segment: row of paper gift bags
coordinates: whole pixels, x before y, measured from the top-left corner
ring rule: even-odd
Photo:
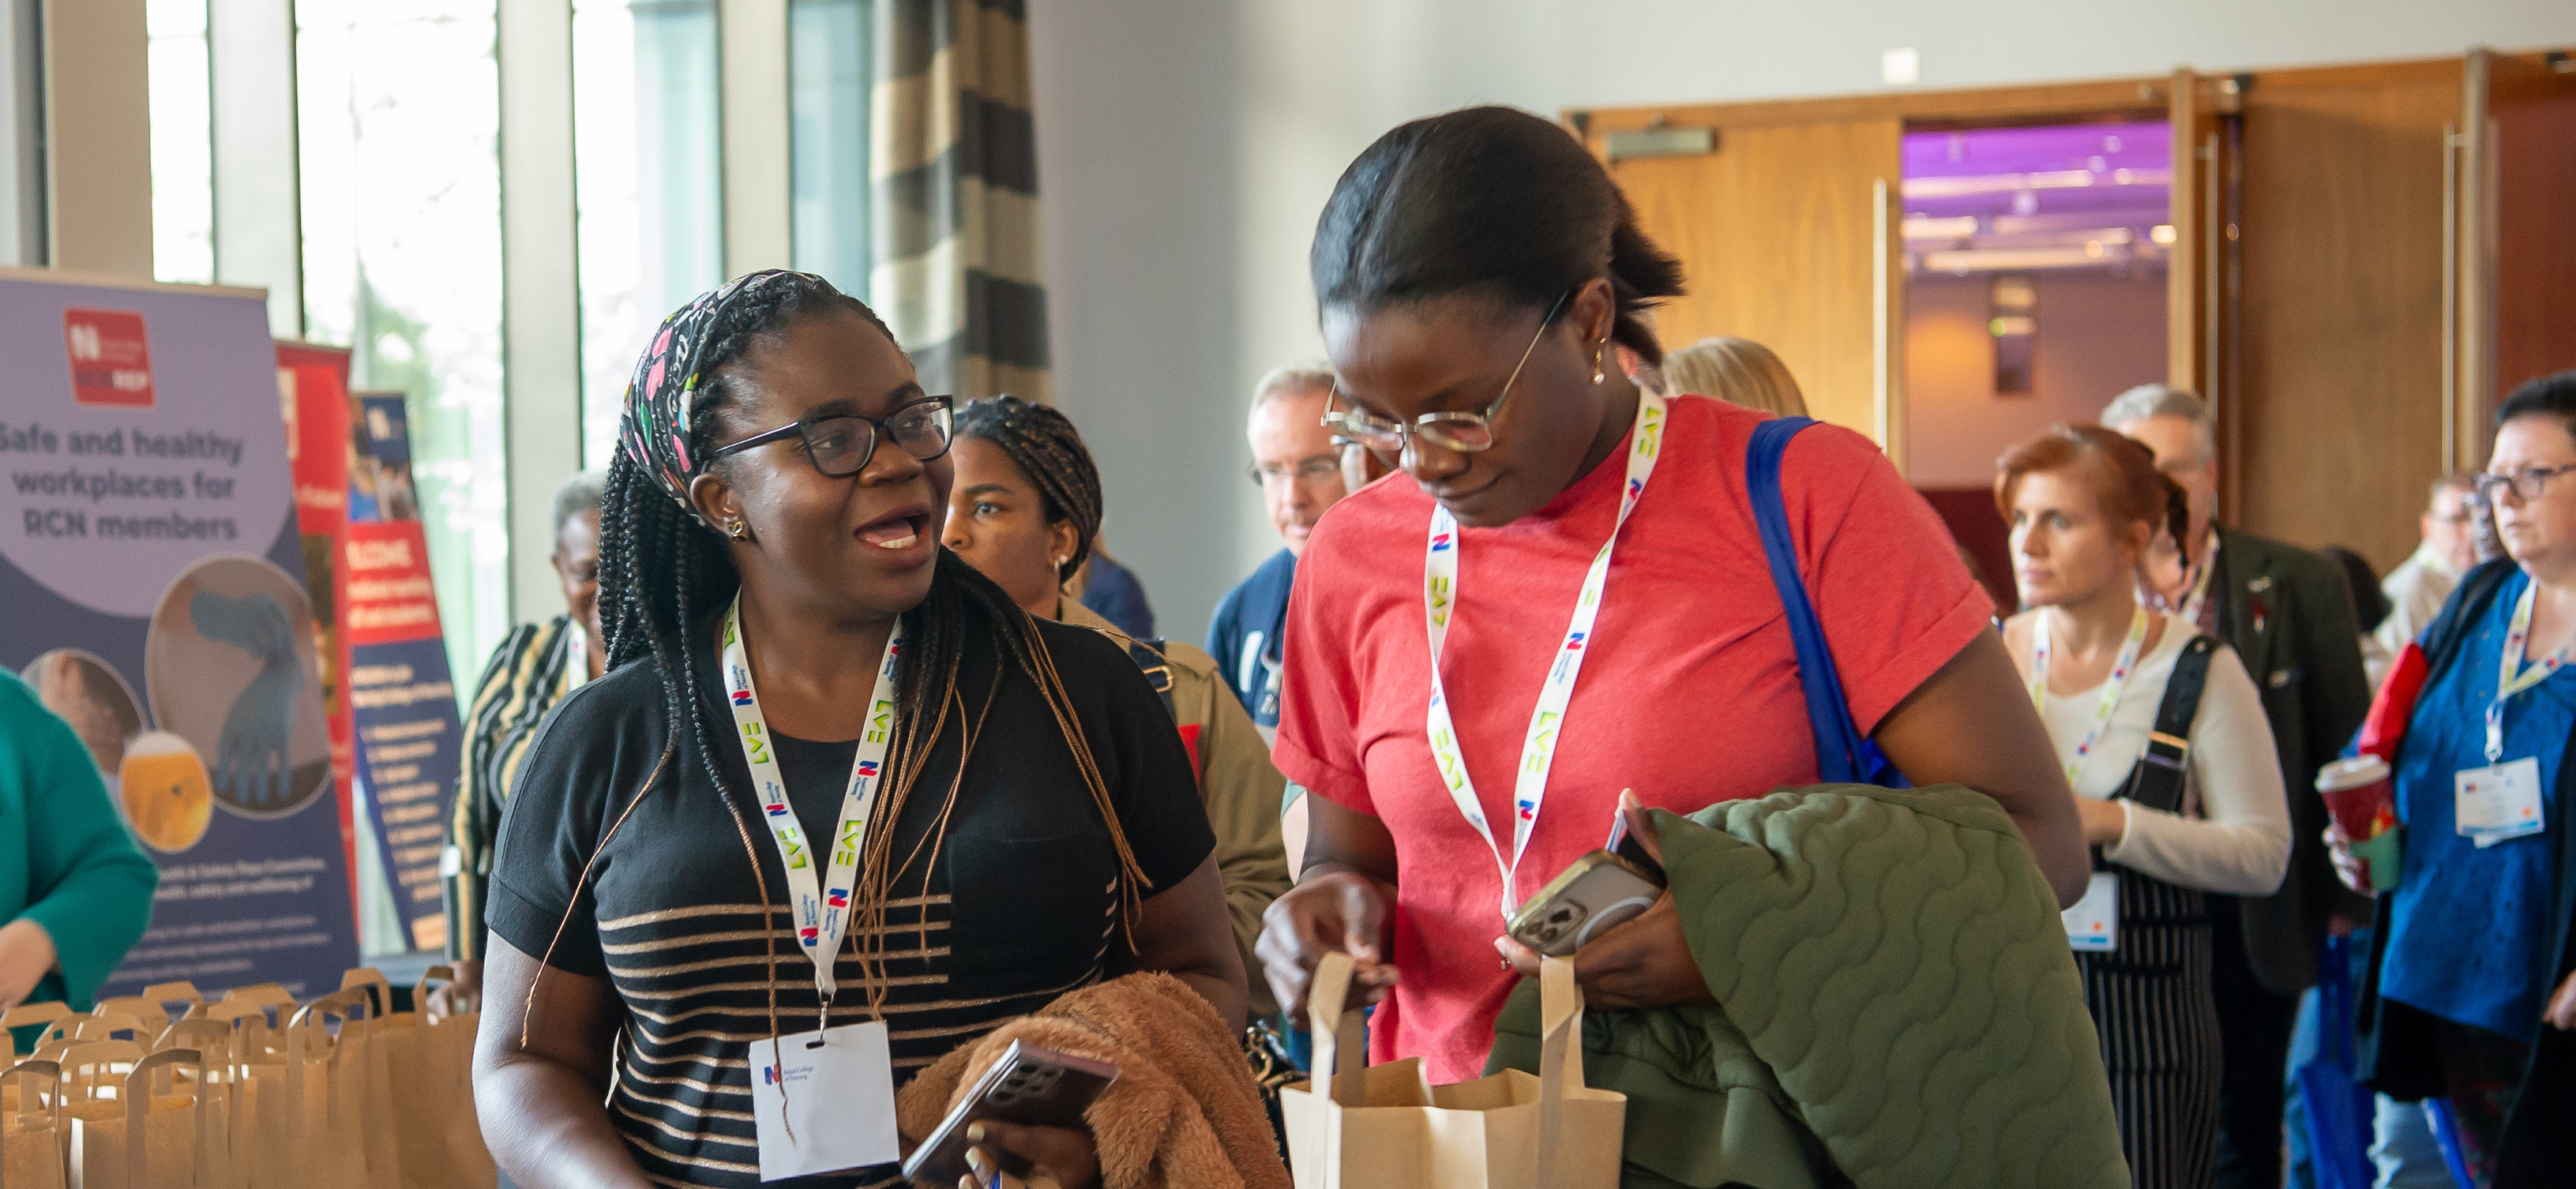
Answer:
[[[451,1016],[434,1023],[411,1011],[391,1011],[394,997],[382,974],[371,969],[348,972],[339,991],[300,1005],[275,984],[236,989],[211,1002],[186,982],[155,985],[139,996],[101,1001],[89,1015],[72,1014],[60,1004],[23,1006],[0,1016],[0,1028],[43,1030],[0,1079],[0,1189],[491,1189],[496,1173],[475,1119],[469,1072],[477,1015]],[[446,967],[435,967],[428,979],[447,978]]]

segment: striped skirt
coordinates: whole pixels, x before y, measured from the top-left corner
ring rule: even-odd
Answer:
[[[2108,953],[2076,953],[2088,1007],[2094,1020],[2135,1189],[2207,1189],[2213,1182],[2221,1065],[2219,1026],[2212,993],[2212,936],[2201,892],[2172,885],[2130,870],[2120,870],[2117,949]]]

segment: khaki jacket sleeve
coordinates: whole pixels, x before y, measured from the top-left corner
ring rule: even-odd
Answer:
[[[1198,743],[1201,791],[1216,840],[1215,852],[1256,1015],[1275,1015],[1278,1009],[1252,953],[1267,907],[1291,886],[1280,827],[1285,781],[1270,760],[1269,749],[1249,715],[1215,671],[1214,663],[1192,645],[1167,644],[1175,679],[1175,708],[1181,721],[1202,724]]]

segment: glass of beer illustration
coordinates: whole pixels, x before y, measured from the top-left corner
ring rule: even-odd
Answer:
[[[208,772],[201,758],[185,739],[170,732],[154,731],[136,737],[126,748],[120,772],[119,791],[126,817],[141,840],[159,852],[180,852],[195,846],[206,833],[211,817],[212,797]]]

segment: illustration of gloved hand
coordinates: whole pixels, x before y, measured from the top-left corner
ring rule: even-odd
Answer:
[[[260,672],[234,701],[220,736],[212,775],[215,786],[236,803],[252,807],[281,805],[289,798],[292,766],[288,753],[296,702],[305,678],[296,657],[293,624],[287,612],[269,595],[257,593],[236,597],[200,590],[190,601],[191,622],[203,637],[240,647],[261,662]]]

